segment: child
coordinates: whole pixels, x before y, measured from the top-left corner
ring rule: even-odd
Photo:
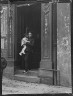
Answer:
[[[26,37],[24,37],[21,42],[21,46],[23,46],[23,48],[19,54],[20,55],[25,54],[26,47],[26,43],[31,41],[28,41],[28,38]]]

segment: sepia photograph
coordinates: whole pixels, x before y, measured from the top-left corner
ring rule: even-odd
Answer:
[[[60,94],[64,93],[68,94],[72,94],[72,71],[71,52],[71,31],[72,33],[71,26],[72,26],[71,21],[71,14],[72,0],[23,0],[1,0],[0,7],[0,14],[1,34],[1,63],[2,83],[2,95],[15,94]]]

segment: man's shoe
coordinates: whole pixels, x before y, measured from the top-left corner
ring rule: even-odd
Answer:
[[[22,72],[27,73],[28,71],[23,70],[25,71]]]
[[[23,72],[25,73],[27,71],[24,70]]]

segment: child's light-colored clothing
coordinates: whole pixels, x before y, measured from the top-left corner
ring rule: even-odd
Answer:
[[[24,46],[20,53],[19,52],[20,55],[25,54],[26,45],[24,45]]]
[[[25,54],[26,47],[26,43],[31,41],[28,41],[28,38],[25,37],[21,40],[21,46],[23,46],[23,47],[20,53],[18,54],[20,55]]]

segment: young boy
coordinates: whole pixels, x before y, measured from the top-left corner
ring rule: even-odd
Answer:
[[[21,41],[21,46],[23,46],[23,47],[20,53],[18,54],[20,55],[25,54],[26,47],[26,43],[31,41],[28,41],[28,38],[26,37],[24,37]]]

